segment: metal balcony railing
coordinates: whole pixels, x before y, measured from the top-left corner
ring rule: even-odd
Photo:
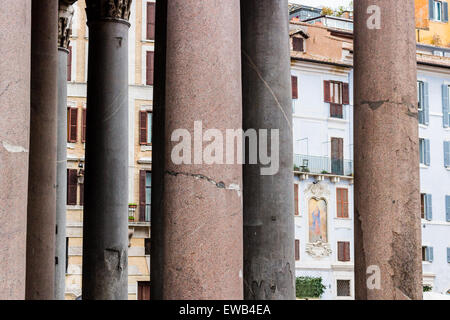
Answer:
[[[298,171],[311,173],[322,174],[331,174],[345,176],[349,176],[353,175],[353,161],[349,160],[339,159],[332,159],[329,157],[311,156],[296,154],[294,160],[294,165]]]

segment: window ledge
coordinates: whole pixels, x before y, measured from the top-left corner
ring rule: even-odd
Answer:
[[[428,169],[431,167],[427,165],[421,163],[420,166],[421,169]]]
[[[155,40],[145,39],[140,40],[144,43],[151,43],[151,44],[155,43]]]
[[[419,124],[419,127],[425,129],[426,129],[430,126],[429,125],[423,124]]]
[[[141,152],[152,151],[152,145],[141,145]]]
[[[433,262],[426,261],[422,261],[422,264],[425,265],[431,265],[432,263]]]

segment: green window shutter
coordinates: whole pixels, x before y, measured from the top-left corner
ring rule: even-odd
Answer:
[[[425,159],[425,165],[430,166],[431,161],[430,150],[430,140],[428,139],[424,139],[424,143]]]
[[[442,93],[443,113],[443,124],[444,128],[450,127],[449,126],[449,94],[448,85],[443,85],[442,88]]]
[[[450,168],[450,141],[444,141],[444,166],[448,168],[449,166]]]
[[[434,258],[434,252],[433,247],[427,247],[428,253],[428,262],[433,262]]]
[[[432,20],[434,19],[434,0],[429,0],[429,19]]]
[[[448,3],[446,2],[441,3],[443,4],[443,22],[448,22]]]
[[[432,196],[431,194],[427,194],[426,197],[426,220],[431,221],[432,219]]]
[[[423,85],[423,106],[424,120],[424,124],[427,125],[429,124],[429,84],[426,82],[424,82]]]
[[[448,194],[446,197],[446,221],[449,222],[450,222],[450,197]]]

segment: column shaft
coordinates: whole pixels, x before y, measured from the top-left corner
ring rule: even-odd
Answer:
[[[155,48],[153,100],[153,115],[152,134],[153,138],[152,149],[152,179],[151,220],[152,224],[151,231],[151,263],[150,267],[151,283],[151,300],[161,300],[163,296],[163,285],[164,265],[163,261],[164,245],[163,228],[164,218],[163,204],[164,186],[165,140],[165,96],[166,74],[166,53],[167,31],[167,0],[159,0],[156,2],[155,27]]]
[[[406,0],[391,1],[387,0],[372,1],[366,0],[355,1],[355,112],[354,116],[355,156],[355,290],[357,299],[422,299],[421,233],[420,206],[417,89],[414,1]]]
[[[253,129],[268,129],[267,137],[271,137],[271,131],[279,129],[279,150],[269,143],[269,155],[279,154],[279,170],[269,175],[261,175],[261,165],[244,164],[244,171],[244,293],[246,299],[295,299],[294,280],[295,273],[294,254],[294,218],[292,105],[290,68],[288,0],[277,1],[267,0],[247,0],[241,2],[242,40],[243,120],[244,130]]]
[[[87,10],[89,30],[89,58],[87,101],[87,124],[84,210],[83,221],[83,278],[82,283],[83,299],[124,300],[128,298],[128,139],[128,39],[129,23],[123,19],[128,19],[129,12],[122,11],[122,7],[109,11],[107,1],[87,1]],[[122,13],[120,17],[106,15],[111,12]],[[122,2],[121,5],[126,6],[128,2]]]
[[[58,0],[32,0],[31,75],[31,114],[28,200],[27,237],[26,299],[54,299],[55,243],[56,195],[56,161],[57,81],[58,59],[57,47],[58,33]]]
[[[67,50],[63,48],[59,48],[58,57],[58,112],[57,135],[57,167],[56,212],[56,241],[55,254],[56,258],[55,275],[55,298],[59,300],[63,300],[65,291],[65,280],[66,240],[66,218],[67,188],[67,64],[68,54]]]
[[[164,197],[163,201],[164,213],[164,254],[163,299],[243,299],[242,194],[242,164],[206,164],[200,155],[202,144],[201,132],[193,133],[194,121],[200,121],[204,132],[209,129],[217,129],[225,139],[225,129],[235,130],[242,128],[241,74],[239,0],[204,1],[198,0],[168,0],[167,47],[166,116]],[[196,158],[195,164],[174,164],[171,155],[173,147],[179,143],[171,141],[172,134],[178,129],[187,130],[197,146],[196,150],[192,150],[192,158]],[[186,137],[189,148],[194,144]],[[223,147],[219,142],[219,149]]]
[[[2,61],[0,65],[0,222],[0,300],[11,299],[16,300],[25,299],[25,274],[27,205],[28,175],[29,126],[30,116],[30,78],[29,74],[31,49],[31,2],[27,0],[8,0],[2,1],[0,13],[0,54]]]

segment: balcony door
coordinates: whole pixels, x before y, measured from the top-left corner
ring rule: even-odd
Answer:
[[[343,157],[343,139],[341,138],[331,138],[331,169],[333,174],[338,175],[343,175],[344,160]]]

